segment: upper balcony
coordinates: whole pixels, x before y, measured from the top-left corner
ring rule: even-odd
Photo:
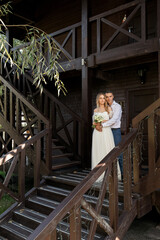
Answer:
[[[82,61],[82,53],[81,55],[82,48],[82,21],[59,30],[50,34],[57,44],[60,49],[59,56],[60,54],[60,63],[65,70],[80,69],[82,65],[85,61],[89,67],[94,67],[100,64],[110,63],[116,61],[130,58],[145,55],[151,53],[157,52],[159,48],[159,43],[158,39],[160,28],[158,25],[158,17],[160,13],[158,14],[159,9],[158,4],[158,0],[134,0],[127,3],[106,11],[97,15],[89,17],[88,22],[88,57]]]

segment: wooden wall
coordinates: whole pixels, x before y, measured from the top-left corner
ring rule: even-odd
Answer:
[[[140,100],[139,105],[142,108],[154,100],[150,99],[150,95],[155,97],[152,99],[158,98],[158,75],[157,68],[158,70],[157,62],[153,63],[149,63],[141,65],[134,66],[103,72],[101,75],[101,71],[95,68],[92,83],[92,109],[96,108],[95,98],[96,100],[96,95],[100,92],[104,92],[109,89],[114,92],[115,100],[121,103],[123,108],[122,127],[123,133],[126,133],[129,129],[131,121],[129,114],[130,114],[130,108],[132,103],[132,99],[130,98],[131,94],[139,92],[142,97]],[[75,112],[81,116],[81,77],[79,73],[79,76],[64,79],[64,82],[67,88],[68,92],[67,96],[60,95],[60,100],[68,106]],[[146,83],[142,84],[138,75],[138,69],[146,68],[145,78],[145,82]]]

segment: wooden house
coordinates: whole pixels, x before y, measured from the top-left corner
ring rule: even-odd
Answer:
[[[160,88],[160,2],[156,0],[83,0],[37,1],[13,0],[13,14],[7,19],[8,25],[21,23],[30,24],[42,29],[53,37],[60,50],[60,64],[64,70],[59,68],[60,76],[68,91],[67,97],[61,94],[59,98],[53,82],[48,84],[41,95],[37,91],[32,84],[33,80],[28,72],[17,78],[15,67],[5,64],[5,60],[1,60],[1,84],[4,85],[3,92],[0,102],[0,122],[3,127],[0,140],[1,150],[0,166],[11,164],[6,177],[1,185],[0,198],[5,191],[15,199],[15,204],[0,217],[0,235],[8,239],[58,239],[58,238],[75,240],[86,239],[122,239],[135,217],[142,217],[151,210],[153,206],[159,202],[160,176],[159,128]],[[98,92],[104,92],[109,89],[114,92],[115,100],[121,104],[123,112],[122,119],[122,129],[123,139],[119,146],[111,151],[96,168],[90,171],[91,158],[92,116],[96,96]],[[34,186],[29,192],[25,193],[25,164],[27,158],[33,168]],[[116,159],[122,151],[123,155],[124,165],[124,179],[122,183],[118,182],[116,171]],[[23,40],[24,32],[21,28],[9,28],[6,34],[8,41],[12,44],[14,38]],[[15,169],[18,171],[18,195],[8,188],[9,181]],[[100,186],[93,184],[104,171],[106,172],[103,182]],[[15,50],[21,50],[24,46],[10,48],[13,55]]]

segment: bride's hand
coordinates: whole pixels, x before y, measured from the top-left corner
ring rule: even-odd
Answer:
[[[102,123],[106,122],[108,120],[103,120]]]
[[[108,110],[109,112],[113,110],[112,109],[109,105],[108,107]]]

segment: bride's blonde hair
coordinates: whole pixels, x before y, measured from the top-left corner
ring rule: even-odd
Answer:
[[[101,95],[103,95],[105,99],[105,94],[103,93],[98,93],[96,97],[96,104],[98,109],[100,107],[99,103],[99,99]],[[108,106],[106,101],[105,100],[104,106],[106,111],[108,112]]]

